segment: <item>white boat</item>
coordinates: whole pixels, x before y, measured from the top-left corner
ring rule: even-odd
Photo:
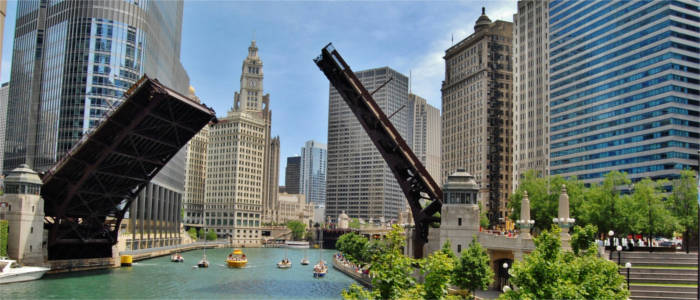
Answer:
[[[50,270],[49,268],[41,267],[21,266],[14,260],[4,259],[0,259],[0,284],[16,282],[29,281],[35,280],[41,278],[46,272]]]
[[[308,249],[309,247],[309,242],[307,241],[285,241],[285,247],[290,248],[304,249]]]
[[[287,251],[285,248],[285,255],[284,259],[277,263],[277,267],[281,269],[284,269],[291,268],[292,264],[290,260],[288,259],[287,255]]]
[[[310,264],[310,260],[309,262],[307,255],[307,250],[304,250],[304,254],[305,254],[300,263],[302,265],[308,265]]]

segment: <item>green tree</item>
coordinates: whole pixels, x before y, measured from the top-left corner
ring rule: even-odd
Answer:
[[[288,222],[287,222],[286,226],[291,230],[293,240],[301,240],[303,237],[306,230],[306,224],[300,221],[296,220],[292,220]]]
[[[210,241],[215,240],[217,240],[217,235],[214,230],[208,230],[206,234],[206,240]]]
[[[346,258],[354,263],[367,262],[363,260],[369,255],[367,253],[368,239],[363,236],[357,234],[352,232],[341,235],[336,242],[336,249],[343,253]]]
[[[583,183],[575,179],[566,179],[560,176],[546,177],[540,177],[537,172],[533,170],[529,170],[524,175],[524,177],[508,204],[512,211],[511,218],[514,222],[520,218],[520,210],[523,196],[525,191],[527,191],[531,210],[531,218],[536,221],[534,226],[541,230],[549,228],[553,224],[552,219],[558,216],[558,200],[560,196],[562,186],[566,184],[567,193],[569,197],[570,207],[570,214],[572,218],[578,218],[578,214],[583,201],[584,188]]]
[[[668,206],[672,214],[677,220],[683,234],[683,244],[686,252],[689,252],[690,231],[697,233],[698,223],[698,205],[697,201],[698,197],[697,179],[695,173],[691,170],[683,170],[679,179],[673,180],[672,184],[673,188],[672,192],[668,200]]]
[[[8,256],[7,252],[8,234],[8,220],[0,220],[0,257],[6,257]]]
[[[592,224],[597,226],[599,231],[606,232],[613,229],[617,234],[632,233],[628,223],[625,217],[631,217],[629,209],[631,202],[620,196],[620,189],[628,187],[631,182],[627,176],[627,174],[616,171],[612,171],[605,175],[603,182],[592,186],[586,190],[580,212],[576,218],[578,224]]]
[[[197,230],[193,227],[191,227],[188,231],[188,235],[189,235],[191,239],[196,240],[197,238]]]
[[[481,202],[478,202],[478,206],[480,213],[480,227],[484,228],[488,228],[490,223],[488,218],[486,210],[483,209]]]
[[[352,218],[348,224],[349,228],[356,229],[360,229],[361,225],[358,219],[356,218]]]
[[[625,278],[618,273],[618,266],[614,263],[598,257],[597,250],[593,245],[586,251],[579,255],[569,252],[563,252],[561,248],[560,231],[559,227],[553,226],[550,231],[543,231],[535,240],[536,249],[521,261],[515,262],[510,272],[511,276],[510,281],[515,288],[501,295],[500,299],[627,299],[629,293],[625,285]]]
[[[445,251],[445,245],[442,250],[434,252],[427,257],[422,264],[421,272],[426,277],[423,286],[425,292],[425,299],[441,299],[447,295],[447,288],[453,274],[454,264],[454,259],[449,254],[454,255],[449,247],[449,243],[445,243],[449,251]]]
[[[454,284],[461,289],[468,290],[470,294],[470,298],[473,298],[473,292],[477,289],[486,290],[494,279],[494,273],[489,264],[489,257],[485,249],[477,241],[475,236],[469,246],[461,255],[454,269],[452,280]]]
[[[451,242],[448,238],[443,245],[441,249],[442,252],[447,255],[452,259],[456,259],[456,256],[451,247]]]
[[[598,230],[596,226],[588,223],[585,227],[575,226],[571,235],[571,245],[572,249],[577,256],[579,253],[588,249],[595,243],[596,233],[597,235]]]
[[[664,194],[664,186],[668,183],[664,180],[655,182],[646,178],[634,184],[632,197],[633,201],[633,207],[631,210],[636,212],[637,216],[635,220],[629,220],[630,222],[636,221],[634,228],[637,231],[629,233],[643,232],[651,236],[656,235],[671,236],[676,229],[679,229],[678,223],[666,206],[663,200]]]
[[[204,239],[206,238],[206,234],[204,229],[202,228],[200,228],[198,232],[198,238],[200,239]]]

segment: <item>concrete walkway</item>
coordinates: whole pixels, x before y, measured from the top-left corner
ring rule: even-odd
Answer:
[[[123,255],[132,255],[133,261],[138,261],[146,259],[168,255],[177,252],[182,252],[205,248],[219,248],[226,247],[230,244],[226,241],[215,241],[211,242],[198,242],[187,244],[176,245],[161,247],[122,251],[118,254]]]

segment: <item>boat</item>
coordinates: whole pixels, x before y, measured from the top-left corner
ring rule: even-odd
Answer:
[[[309,261],[307,257],[307,252],[305,249],[305,254],[304,259],[303,257],[300,263],[302,265],[309,265],[310,262]]]
[[[202,258],[198,263],[197,267],[202,268],[208,268],[209,264],[209,263],[206,257],[206,249],[203,249],[203,256]]]
[[[281,261],[277,263],[277,267],[281,269],[284,269],[291,268],[292,264],[290,260],[288,259],[287,255],[287,251],[285,248],[285,256]]]
[[[246,255],[239,249],[233,249],[235,250],[231,253],[230,253],[226,261],[227,262],[227,266],[233,268],[241,268],[245,267],[248,261]]]
[[[323,277],[327,274],[328,268],[328,267],[323,260],[320,260],[319,263],[314,266],[314,273],[313,273],[315,278],[319,278]]]
[[[184,262],[184,258],[178,253],[173,254],[170,259],[172,261],[170,262],[175,262],[180,263]]]
[[[308,241],[285,241],[285,247],[290,248],[303,249],[307,249],[310,247]]]
[[[41,278],[46,272],[50,270],[49,268],[42,267],[22,266],[13,260],[2,258],[0,261],[0,284],[16,282],[29,281],[35,280]]]

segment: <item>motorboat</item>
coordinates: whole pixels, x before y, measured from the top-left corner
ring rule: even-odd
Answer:
[[[310,246],[308,241],[285,241],[285,247],[289,248],[304,249],[308,249]]]
[[[248,262],[247,259],[246,255],[239,249],[234,249],[234,251],[228,255],[228,257],[226,261],[228,267],[233,268],[244,268]]]
[[[292,267],[292,263],[286,258],[284,258],[284,259],[277,263],[277,267],[281,269],[287,269]]]
[[[173,254],[170,259],[172,261],[170,262],[175,262],[180,263],[184,262],[184,258],[178,253]]]
[[[319,278],[323,277],[327,274],[328,268],[328,267],[323,260],[320,260],[319,263],[314,266],[314,273],[313,273],[315,278]]]
[[[307,255],[307,250],[304,250],[304,255],[305,253],[304,259],[303,257],[300,263],[302,265],[309,265],[310,262],[309,261]]]
[[[42,267],[22,266],[14,260],[6,259],[2,258],[4,259],[0,259],[0,284],[16,282],[29,281],[35,280],[41,278],[46,272],[50,270],[49,268]]]
[[[208,268],[209,264],[209,263],[206,257],[206,249],[204,249],[203,255],[202,259],[198,262],[197,266],[200,268]]]

